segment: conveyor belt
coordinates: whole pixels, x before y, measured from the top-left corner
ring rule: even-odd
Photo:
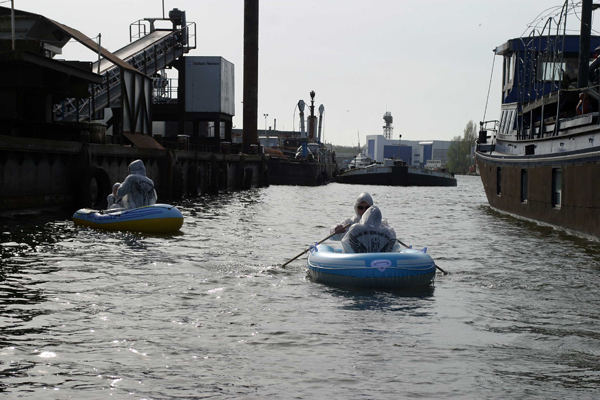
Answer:
[[[160,31],[155,31],[129,44],[113,53],[115,55],[121,59],[127,61],[137,54],[141,53],[145,49],[163,40],[167,36],[174,32],[170,30],[166,31],[162,30]],[[100,74],[104,73],[109,69],[110,69],[115,65],[109,60],[105,59],[101,59],[100,64]],[[93,72],[97,72],[98,63],[94,62],[92,70]]]
[[[55,120],[60,121],[80,121],[88,119],[92,114],[105,108],[119,106],[121,93],[121,77],[119,68],[134,68],[147,75],[151,75],[167,67],[183,54],[188,52],[190,48],[182,45],[183,36],[182,32],[189,34],[189,28],[185,26],[184,30],[158,30],[146,35],[111,54],[110,59],[104,58],[100,60],[100,73],[103,77],[103,83],[99,85],[94,85],[92,89],[93,102],[88,99],[70,99],[62,103],[55,110]],[[98,61],[93,66],[92,72],[98,72]],[[106,90],[109,85],[110,90]]]

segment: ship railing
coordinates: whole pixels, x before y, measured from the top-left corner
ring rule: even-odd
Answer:
[[[557,104],[561,103],[561,87],[569,85],[568,71],[564,61],[564,52],[566,32],[566,17],[568,2],[565,1],[559,17],[549,16],[541,29],[533,28],[528,37],[519,39],[525,51],[524,56],[518,59],[521,66],[517,68],[519,85],[518,103],[523,105],[527,103],[531,103],[553,93],[557,94]],[[530,137],[530,133],[525,132],[525,116],[517,118],[517,139]],[[558,120],[560,111],[557,106],[556,120]],[[545,37],[545,46],[542,42]]]
[[[499,124],[500,120],[490,120],[486,121],[480,122],[480,130],[491,131],[495,133],[498,131]]]
[[[96,113],[108,107],[119,107],[121,92],[121,74],[120,67],[113,65],[103,73],[102,83],[90,85],[89,90],[90,96],[86,98],[74,98],[68,99],[54,106],[54,121],[90,121],[95,119]],[[150,44],[131,56],[124,59],[128,64],[147,75],[160,79],[159,72],[170,65],[178,58],[196,47],[196,23],[190,23],[186,27],[174,31],[155,42]],[[176,87],[170,86],[170,96],[176,91]],[[184,32],[187,36],[185,41],[182,39]],[[155,100],[162,99],[158,95]],[[188,45],[182,45],[183,41]]]
[[[480,126],[479,135],[477,140],[476,147],[477,151],[487,151],[491,152],[494,148],[494,141],[498,133],[499,120],[489,120],[480,122]],[[489,131],[493,133],[493,135],[488,135]]]
[[[564,15],[566,11],[566,2],[559,17],[549,16],[541,29],[532,29],[528,37],[519,39],[525,51],[525,57],[519,59],[524,68],[519,68],[519,81],[521,86],[520,95],[521,103],[533,101],[549,93],[557,91],[562,85],[565,74],[563,62],[566,31],[566,19]],[[542,44],[545,37],[545,46]]]

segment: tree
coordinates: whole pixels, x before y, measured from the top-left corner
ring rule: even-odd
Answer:
[[[466,174],[474,163],[473,149],[477,138],[477,128],[471,119],[466,126],[463,133],[463,137],[457,136],[453,138],[448,149],[448,160],[445,167],[451,172],[458,174]]]

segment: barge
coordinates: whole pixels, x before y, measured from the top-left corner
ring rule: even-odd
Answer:
[[[408,166],[405,162],[391,159],[385,159],[383,164],[377,163],[365,166],[350,169],[341,173],[337,179],[338,183],[369,185],[408,186],[457,186],[457,180],[451,173],[444,171],[438,171],[422,168]]]
[[[319,106],[318,131],[317,130],[317,118],[314,111],[314,102],[315,92],[311,90],[310,114],[307,119],[308,130],[306,131],[304,113],[305,103],[302,99],[297,103],[300,111],[300,146],[289,154],[286,150],[274,152],[270,157],[269,164],[269,184],[276,185],[319,186],[334,181],[338,174],[338,168],[335,158],[335,154],[321,142],[322,124],[324,109],[323,105]]]

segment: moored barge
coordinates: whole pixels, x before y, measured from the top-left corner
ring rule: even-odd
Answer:
[[[457,180],[451,173],[444,171],[438,171],[422,168],[412,167],[401,161],[389,159],[385,159],[383,164],[373,164],[364,167],[352,168],[340,174],[336,181],[340,183],[370,185],[405,186],[457,186]]]
[[[326,184],[334,180],[338,174],[338,168],[335,158],[335,154],[321,141],[324,106],[320,105],[319,110],[318,129],[314,103],[315,92],[311,91],[310,113],[307,119],[308,128],[306,131],[304,113],[305,104],[302,99],[298,103],[300,122],[300,146],[290,154],[286,154],[281,151],[270,156],[269,165],[269,183],[273,185],[318,186]]]

